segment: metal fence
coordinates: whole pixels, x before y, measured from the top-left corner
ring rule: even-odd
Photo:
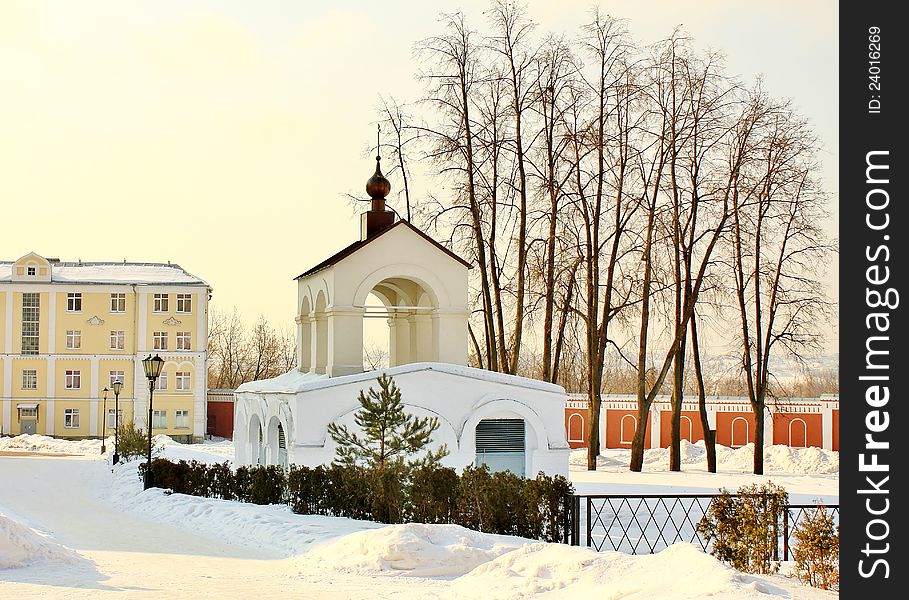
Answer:
[[[688,542],[707,552],[711,551],[711,544],[697,529],[698,524],[719,496],[707,494],[664,495],[650,494],[634,495],[573,495],[567,517],[570,521],[568,541],[573,545],[585,545],[598,551],[611,550],[632,554],[652,554],[678,542]],[[784,510],[771,535],[778,540],[773,552],[776,561],[782,553],[783,560],[789,560],[789,549],[792,536],[808,512],[819,507],[833,514],[837,522],[839,517],[839,505],[790,505]]]

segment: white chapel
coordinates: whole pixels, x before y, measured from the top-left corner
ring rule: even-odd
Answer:
[[[437,416],[440,427],[433,435],[433,445],[446,444],[449,451],[442,464],[456,468],[484,464],[493,470],[507,470],[533,478],[538,472],[567,475],[569,448],[565,438],[564,413],[566,394],[563,387],[545,382],[468,367],[468,272],[470,264],[384,206],[390,188],[377,160],[376,172],[366,184],[372,208],[361,215],[360,239],[297,276],[297,368],[279,377],[246,383],[237,389],[234,440],[237,464],[297,464],[313,466],[332,462],[336,447],[327,432],[328,423],[337,422],[354,430],[359,391],[378,386],[376,380],[383,372],[394,378],[407,410],[418,416]],[[389,337],[389,367],[378,371],[363,371],[363,319],[376,317],[387,318]],[[381,307],[367,306],[367,297],[380,298]]]

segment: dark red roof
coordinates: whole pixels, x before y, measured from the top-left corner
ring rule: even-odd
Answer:
[[[312,267],[295,278],[296,279],[308,276],[326,268],[330,267],[344,259],[383,235],[399,226],[404,225],[418,234],[439,249],[454,259],[470,269],[472,265],[449,249],[414,226],[409,222],[405,220],[400,220],[395,223],[374,236],[365,240],[360,240],[355,242],[323,261]]]

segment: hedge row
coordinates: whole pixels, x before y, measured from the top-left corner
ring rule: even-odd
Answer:
[[[210,465],[193,461],[172,462],[161,458],[153,460],[154,485],[176,493],[261,504],[287,504],[296,514],[314,514],[370,520],[386,523],[452,523],[483,532],[512,535],[553,542],[562,541],[566,538],[566,514],[573,489],[569,481],[561,476],[550,477],[541,473],[534,479],[525,479],[508,472],[490,473],[486,467],[466,467],[460,475],[453,469],[441,467],[422,467],[408,474],[394,468],[376,469],[334,465],[311,468],[293,465],[286,471],[280,466],[239,467],[235,471],[226,463]]]

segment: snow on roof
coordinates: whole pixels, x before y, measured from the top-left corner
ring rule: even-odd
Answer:
[[[246,392],[269,392],[291,394],[310,391],[363,381],[374,380],[384,373],[391,376],[422,371],[433,371],[490,382],[526,388],[550,393],[565,394],[564,388],[555,384],[519,376],[504,374],[466,366],[434,362],[416,362],[389,368],[336,377],[300,372],[296,369],[275,378],[245,383],[237,388],[237,393]]]
[[[115,284],[117,283],[152,284],[208,285],[205,281],[191,274],[176,264],[154,263],[102,262],[51,262],[51,283],[62,283]],[[0,282],[11,282],[12,268],[15,263],[11,261],[0,261]]]

